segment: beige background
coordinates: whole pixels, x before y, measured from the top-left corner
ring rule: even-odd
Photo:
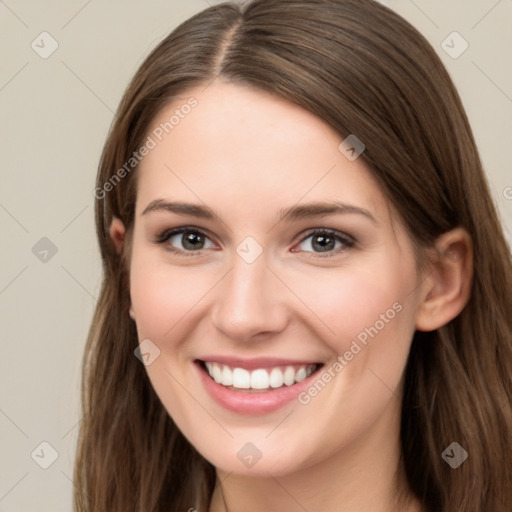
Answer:
[[[71,511],[72,467],[79,420],[79,370],[84,344],[100,282],[101,269],[93,225],[93,189],[98,158],[112,118],[126,84],[149,50],[179,23],[215,1],[211,0],[126,1],[98,0],[77,2],[0,0],[1,65],[0,70],[0,130],[1,150],[0,223],[2,235],[0,274],[1,351],[0,364],[0,512]],[[510,55],[512,48],[512,0],[436,0],[383,0],[417,27],[433,44],[455,81],[467,109],[491,185],[495,201],[505,223],[509,240],[512,229],[512,182],[510,155],[512,137],[512,75]],[[454,60],[440,45],[455,30],[470,44],[467,50]],[[56,51],[44,60],[31,46],[32,41],[40,53],[52,49],[50,36],[38,36],[45,30],[58,44]],[[47,442],[59,455],[47,470],[38,465],[51,462],[52,449],[40,442]],[[47,241],[39,242],[45,236],[52,242],[57,252],[44,253]],[[461,39],[448,39],[453,52],[461,49]]]

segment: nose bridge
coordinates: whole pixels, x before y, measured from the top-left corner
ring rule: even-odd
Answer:
[[[232,269],[222,281],[222,285],[216,297],[216,301],[212,315],[212,319],[216,327],[232,338],[244,339],[253,336],[259,332],[264,332],[281,329],[285,322],[285,314],[282,305],[278,306],[280,299],[278,283],[272,272],[267,268],[268,262],[265,254],[261,254],[254,260],[244,258],[243,254],[234,254]]]

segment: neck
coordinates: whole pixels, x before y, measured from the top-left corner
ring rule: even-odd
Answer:
[[[235,476],[218,472],[218,479],[211,503],[210,512],[237,512],[241,510],[245,512],[276,512],[285,510],[289,512],[303,512],[307,510],[322,510],[322,512],[423,512],[421,505],[409,492],[403,490],[403,484],[397,482],[393,485],[386,486],[381,482],[366,478],[364,474],[347,478],[340,478],[335,486],[319,478],[319,473],[306,477],[297,475],[282,477],[256,478]],[[402,498],[396,498],[399,493]]]
[[[390,429],[389,421],[383,421],[384,430],[377,428],[360,436],[358,440],[330,455],[319,463],[312,466],[304,467],[294,473],[278,476],[269,474],[256,476],[238,475],[217,470],[217,482],[211,502],[210,512],[237,512],[241,510],[245,512],[274,512],[286,510],[288,512],[302,512],[306,510],[322,510],[322,512],[422,512],[422,507],[409,491],[400,457],[399,413],[396,422]]]

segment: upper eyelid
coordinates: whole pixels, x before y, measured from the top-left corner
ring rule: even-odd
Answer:
[[[355,238],[350,235],[341,231],[331,228],[311,228],[302,234],[300,241],[302,241],[312,235],[319,233],[326,233],[331,234],[340,238],[346,239],[355,242]]]

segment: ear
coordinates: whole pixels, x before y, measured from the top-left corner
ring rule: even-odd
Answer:
[[[117,253],[120,254],[122,250],[126,232],[125,227],[122,221],[118,217],[113,217],[112,221],[109,228],[109,232],[110,236],[113,241],[116,248]],[[129,313],[131,318],[135,321],[135,315],[132,304],[130,304]]]
[[[416,329],[422,331],[432,331],[448,323],[460,313],[467,303],[470,297],[473,274],[473,251],[471,237],[463,228],[456,228],[440,236],[436,241],[432,264],[426,271],[422,287],[421,302],[418,307],[416,318]]]
[[[121,252],[124,240],[125,234],[125,227],[122,221],[118,217],[113,217],[112,221],[109,228],[109,233],[116,247],[116,250],[118,254]]]

